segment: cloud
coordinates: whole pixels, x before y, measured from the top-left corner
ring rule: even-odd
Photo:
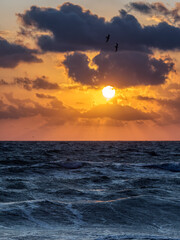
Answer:
[[[155,119],[155,122],[159,125],[164,125],[179,124],[180,118],[180,95],[178,92],[177,97],[173,98],[157,98],[145,96],[141,96],[141,95],[137,97],[138,100],[143,101],[152,102],[158,104],[159,108],[158,113],[160,117],[157,119]]]
[[[144,96],[139,95],[137,98],[138,100],[145,101],[151,101],[149,102],[153,101],[157,103],[165,110],[171,111],[174,110],[179,111],[179,115],[180,113],[180,96],[179,93],[177,97],[172,99],[166,98],[156,98],[152,97]]]
[[[119,48],[122,50],[131,50],[150,51],[149,48],[156,48],[164,50],[171,50],[180,49],[180,28],[170,25],[166,22],[162,22],[157,25],[142,26],[135,17],[124,10],[120,10],[120,15],[114,17],[109,21],[83,9],[80,6],[69,3],[65,3],[58,8],[44,8],[33,6],[22,14],[17,14],[24,28],[31,29],[39,31],[43,31],[42,35],[37,37],[37,41],[42,50],[47,51],[60,52],[93,50],[114,51],[114,43],[119,41]],[[105,44],[105,37],[109,32],[111,35],[110,44]]]
[[[138,100],[145,101],[155,101],[156,99],[152,97],[145,96],[141,96],[141,95],[137,97]]]
[[[89,66],[90,60],[87,55],[79,53],[73,53],[75,54],[67,55],[65,57],[65,61],[64,59],[63,63],[66,68],[68,72],[68,76],[74,80],[76,82],[78,82],[85,85],[94,85],[94,81],[93,81],[96,75],[96,71],[95,70],[90,68]]]
[[[1,79],[0,82],[0,86],[5,86],[9,85],[8,82],[7,82],[3,79]]]
[[[173,22],[174,23],[179,22],[180,20],[180,3],[176,3],[176,4],[175,8],[171,9],[168,9],[163,3],[159,2],[151,3],[147,3],[140,1],[138,2],[132,2],[129,4],[128,5],[128,9],[130,10],[134,10],[145,14],[154,15],[162,15],[167,18],[168,18],[168,20]]]
[[[38,93],[36,93],[36,97],[43,99],[56,99],[56,97],[51,95],[42,94]]]
[[[161,111],[160,111],[162,119],[160,123],[159,124],[167,125],[172,124],[179,124],[180,120],[180,95],[173,99],[158,99],[154,100],[161,106]]]
[[[110,53],[102,52],[94,57],[92,61],[97,66],[97,70],[89,68],[89,61],[90,61],[86,55],[81,53],[75,53],[67,55],[63,63],[67,70],[68,76],[72,78],[75,82],[79,82],[82,84],[94,86],[105,85],[111,85],[115,87],[122,88],[131,86],[142,85],[154,85],[163,84],[166,80],[170,72],[174,70],[174,65],[173,61],[169,58],[163,58],[157,59],[146,53],[141,52],[123,51],[125,52],[114,53]]]
[[[22,46],[17,44],[11,43],[4,39],[5,38],[0,37],[0,67],[3,68],[15,68],[18,64],[22,62],[31,63],[39,63],[43,61],[34,55],[38,53],[36,50],[29,49],[24,46]]]
[[[143,96],[137,98],[140,100],[149,101],[153,101],[160,105],[160,109],[156,112],[146,112],[127,105],[122,106],[117,104],[104,104],[96,106],[89,110],[85,112],[81,113],[77,110],[70,107],[65,106],[62,102],[56,99],[52,99],[47,105],[42,105],[37,102],[33,101],[29,99],[19,99],[15,98],[12,94],[4,94],[6,101],[0,100],[0,120],[5,119],[17,119],[33,117],[39,116],[42,117],[43,121],[47,126],[54,125],[62,125],[68,123],[80,124],[87,122],[95,122],[92,124],[95,124],[101,120],[105,121],[101,124],[118,125],[122,123],[133,122],[139,123],[137,122],[151,121],[160,126],[165,125],[177,124],[180,120],[180,95],[176,98],[172,99],[159,99]]]
[[[12,93],[4,94],[6,101],[6,103],[0,100],[0,119],[14,119],[27,118],[31,117],[40,116],[43,118],[47,125],[59,125],[67,123],[71,123],[80,124],[85,121],[92,121],[92,119],[96,120],[100,119],[108,121],[110,120],[117,122],[117,121],[121,122],[121,121],[125,122],[134,121],[146,121],[150,120],[153,121],[159,117],[159,115],[153,112],[149,113],[142,112],[142,111],[129,106],[122,106],[115,104],[109,104],[99,105],[94,107],[88,111],[81,113],[77,110],[73,108],[65,106],[60,100],[54,99],[46,105],[42,105],[37,102],[33,101],[29,99],[25,99],[21,100],[21,99],[14,98]]]
[[[37,89],[52,90],[57,90],[59,89],[59,85],[57,83],[53,83],[49,82],[45,76],[41,76],[43,77],[39,77],[34,80],[32,80],[28,78],[24,77],[26,78],[15,78],[14,81],[15,84],[22,87],[27,90],[30,91],[33,89],[39,90]]]
[[[130,3],[126,6],[130,9],[128,10],[134,10],[147,14],[151,13],[152,9],[151,4],[142,2],[132,2]]]
[[[79,113],[79,112],[74,109],[70,107],[65,107],[62,102],[56,99],[51,101],[47,106],[43,106],[36,102],[29,99],[25,99],[21,100],[16,98],[14,98],[12,94],[4,94],[6,98],[6,100],[10,103],[4,103],[1,99],[0,102],[0,119],[14,119],[27,118],[31,117],[40,116],[44,118],[48,125],[49,124],[65,124],[66,122],[70,122],[75,121],[80,114]]]
[[[176,90],[174,91],[180,90],[180,84],[178,83],[172,83],[168,85],[166,89],[169,90]]]
[[[146,113],[132,107],[128,106],[121,106],[116,104],[110,105],[112,104],[103,104],[105,105],[100,105],[93,108],[87,112],[83,114],[83,117],[88,118],[109,118],[120,121],[129,121],[148,120],[152,120],[158,117],[158,114],[154,113]]]
[[[179,96],[174,99],[156,99],[155,101],[161,105],[162,106],[171,111],[175,111],[178,112],[180,118],[180,96]]]

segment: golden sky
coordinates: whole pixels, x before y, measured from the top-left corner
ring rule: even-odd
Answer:
[[[67,2],[52,0],[19,0],[15,1],[9,0],[1,0],[0,9],[0,140],[180,140],[180,24],[180,4],[176,1],[163,1],[159,2],[149,1],[134,2],[117,0],[83,0]],[[112,86],[116,91],[115,96],[109,100],[102,95],[102,89],[107,86]],[[118,51],[115,52],[115,43],[118,43]],[[106,43],[106,37],[110,33],[110,39]]]

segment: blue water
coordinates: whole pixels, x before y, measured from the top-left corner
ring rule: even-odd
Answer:
[[[109,240],[128,239],[155,240],[180,239],[180,142],[0,142],[0,240],[82,240]]]

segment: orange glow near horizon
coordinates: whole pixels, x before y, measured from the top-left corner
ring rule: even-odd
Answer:
[[[129,21],[126,15],[119,15],[117,9],[124,8],[125,4],[131,1],[125,0],[121,4],[116,0],[111,5],[108,0],[104,0],[104,5],[93,0],[84,1],[80,0],[72,0],[73,4],[77,4],[83,9],[81,14],[84,24],[82,28],[77,26],[77,35],[70,31],[66,31],[66,21],[56,22],[63,25],[61,29],[49,26],[46,33],[39,27],[26,25],[19,19],[15,22],[18,13],[23,15],[28,11],[34,11],[29,9],[34,4],[47,14],[45,7],[54,9],[50,18],[53,23],[58,10],[65,2],[61,0],[47,1],[38,4],[33,0],[26,2],[21,0],[10,8],[10,0],[6,0],[1,9],[0,42],[3,38],[6,42],[0,45],[0,68],[0,140],[176,140],[180,139],[180,107],[180,82],[180,43],[177,49],[168,47],[175,44],[170,37],[162,41],[162,47],[160,39],[157,47],[152,48],[145,42],[142,49],[131,41],[127,31],[127,44],[120,35],[106,31],[106,27],[100,33],[93,28],[89,35],[89,27],[96,21],[104,26],[102,17],[111,24],[110,17],[122,18],[124,22]],[[159,23],[165,20],[169,23],[168,19],[142,14],[136,11],[132,11],[127,14],[134,16],[141,26],[157,27]],[[41,46],[36,39],[47,34],[52,40],[52,49]],[[73,5],[65,6],[76,15],[80,14]],[[53,37],[57,38],[55,33],[67,35],[53,42]],[[170,10],[174,8],[174,0],[168,1]],[[119,48],[116,53],[114,47],[117,40]],[[163,50],[165,41],[169,41],[167,49]],[[68,22],[74,26],[70,13]],[[142,51],[146,45],[150,52]],[[108,33],[111,38],[106,42]],[[88,15],[82,15],[89,9]],[[40,63],[32,59],[41,59]],[[86,21],[87,16],[91,20]],[[177,27],[177,22],[173,26]],[[172,21],[169,28],[173,25]]]

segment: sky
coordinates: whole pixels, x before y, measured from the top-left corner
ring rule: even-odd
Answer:
[[[67,2],[60,0],[1,0],[0,7],[0,140],[30,140],[75,141],[101,140],[105,141],[114,140],[126,141],[133,140],[139,141],[158,140],[180,140],[180,3],[174,0],[154,1],[98,0],[74,0]],[[116,92],[115,96],[109,100],[102,95],[102,89],[107,86],[112,86]],[[115,43],[118,43],[118,52],[115,51]],[[106,43],[106,37],[110,33],[110,39]]]

